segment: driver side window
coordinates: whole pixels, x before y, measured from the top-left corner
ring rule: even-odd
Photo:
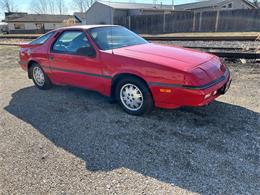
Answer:
[[[58,53],[74,55],[86,56],[91,57],[95,57],[95,51],[93,47],[91,45],[84,32],[80,31],[64,31],[58,38],[55,42],[52,47],[52,52],[54,53]]]

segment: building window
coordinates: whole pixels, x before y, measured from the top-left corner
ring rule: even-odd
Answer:
[[[230,4],[223,5],[222,8],[225,9],[227,8],[230,9],[233,7],[232,4],[233,3],[228,3]]]
[[[242,3],[241,2],[241,6],[245,9],[250,9],[246,4]]]
[[[35,23],[36,29],[40,30],[43,26],[43,24]]]
[[[14,24],[15,31],[16,30],[24,30],[25,28],[25,24]]]

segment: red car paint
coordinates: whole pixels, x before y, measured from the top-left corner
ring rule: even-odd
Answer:
[[[70,85],[84,88],[96,91],[106,96],[111,96],[111,89],[113,81],[118,75],[125,74],[130,74],[139,77],[145,81],[151,92],[153,97],[155,106],[162,108],[176,108],[182,106],[200,106],[208,104],[220,95],[220,89],[226,86],[229,87],[231,79],[229,71],[225,65],[220,62],[219,58],[213,55],[194,50],[177,47],[164,46],[151,43],[125,47],[117,49],[103,51],[99,49],[89,35],[87,29],[97,26],[76,26],[54,30],[57,34],[67,30],[82,30],[86,35],[96,52],[96,57],[94,58],[64,54],[52,53],[51,48],[52,43],[58,38],[55,35],[42,45],[21,44],[20,57],[20,64],[23,69],[28,71],[28,66],[30,62],[34,61],[41,65],[45,72],[49,77],[53,84],[60,85]]]

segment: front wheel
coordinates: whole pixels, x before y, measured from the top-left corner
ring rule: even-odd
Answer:
[[[52,88],[51,87],[52,85],[50,80],[46,74],[45,74],[43,70],[39,64],[33,64],[31,68],[30,69],[30,74],[34,83],[37,88],[45,90],[46,89]]]
[[[146,84],[141,80],[133,77],[129,77],[119,81],[119,82],[116,87],[116,96],[117,100],[122,108],[128,113],[134,115],[142,115],[148,113],[152,111],[154,106],[152,96]]]

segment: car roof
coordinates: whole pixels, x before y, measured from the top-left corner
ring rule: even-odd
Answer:
[[[54,30],[56,31],[60,30],[75,29],[83,29],[85,30],[93,28],[102,27],[110,27],[119,26],[117,25],[77,25],[73,26],[64,27],[60,28]]]

